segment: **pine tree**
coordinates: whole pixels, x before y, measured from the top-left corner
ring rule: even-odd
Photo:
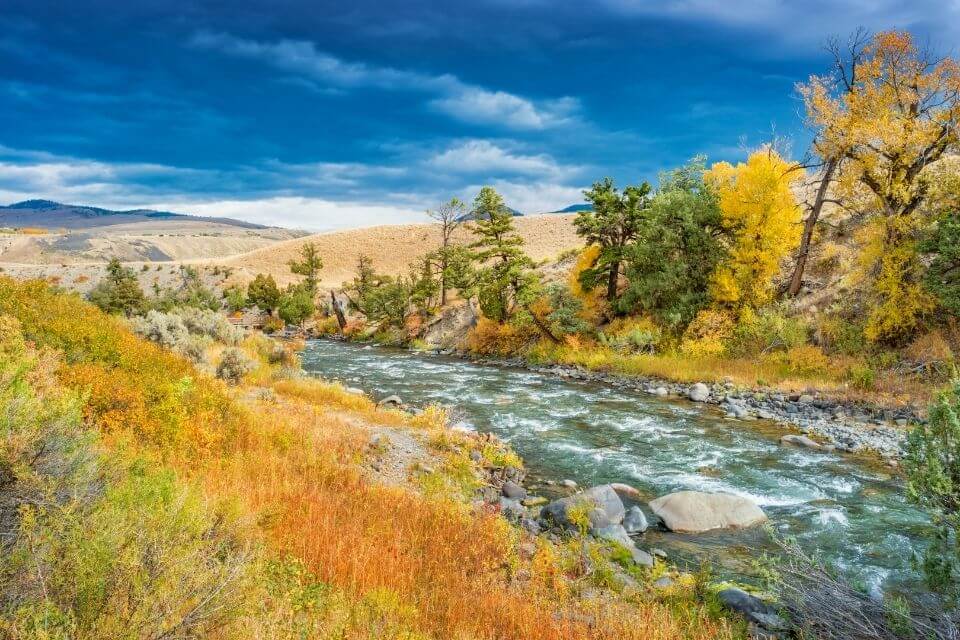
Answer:
[[[308,242],[301,247],[300,251],[301,261],[291,260],[288,264],[292,273],[304,276],[304,283],[308,290],[314,295],[316,295],[319,279],[319,273],[323,267],[323,262],[318,249],[314,243]]]
[[[627,186],[621,194],[610,177],[594,184],[590,190],[584,192],[586,199],[592,203],[592,209],[577,214],[574,223],[577,233],[589,244],[598,245],[600,250],[596,263],[591,267],[582,271],[580,275],[582,287],[589,290],[601,283],[606,284],[606,299],[612,304],[617,299],[621,267],[627,247],[636,239],[640,229],[644,212],[649,203],[650,185],[645,182],[638,186]]]
[[[473,257],[477,264],[476,291],[480,306],[485,316],[499,323],[507,321],[518,307],[525,309],[532,301],[536,293],[536,279],[531,270],[535,265],[523,250],[523,239],[516,232],[512,217],[501,196],[492,187],[484,186],[474,201],[475,222],[469,228],[477,239],[469,246],[474,250]]]

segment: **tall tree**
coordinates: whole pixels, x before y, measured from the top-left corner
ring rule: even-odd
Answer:
[[[499,193],[491,187],[484,186],[474,200],[474,210],[475,222],[469,227],[476,239],[470,246],[474,251],[474,259],[478,265],[476,280],[476,290],[481,309],[487,317],[502,324],[513,314],[515,307],[527,308],[535,295],[536,279],[531,271],[535,263],[523,252],[523,238],[517,234],[511,214]]]
[[[627,246],[624,255],[626,288],[617,301],[621,311],[628,313],[639,310],[653,315],[666,324],[682,330],[709,301],[709,275],[726,256],[724,226],[716,192],[704,180],[705,166],[703,158],[695,158],[683,167],[661,174],[659,186],[642,220],[636,241]]]
[[[714,300],[738,309],[758,307],[770,301],[774,294],[773,279],[779,271],[781,262],[799,243],[800,230],[798,226],[801,214],[791,187],[794,179],[793,167],[771,148],[764,148],[752,153],[746,162],[734,166],[724,162],[714,164],[704,178],[717,193],[724,226],[730,234],[732,241],[728,258],[719,264],[712,277],[711,290]]]
[[[442,204],[435,210],[428,210],[427,215],[438,222],[440,227],[441,245],[432,255],[436,260],[440,279],[440,305],[445,306],[447,302],[447,291],[449,287],[449,276],[452,246],[452,236],[455,230],[463,224],[466,212],[466,204],[457,198],[452,198],[449,202]]]
[[[300,261],[292,260],[288,263],[292,273],[304,276],[304,283],[310,293],[315,296],[317,291],[319,279],[319,273],[323,267],[323,262],[317,247],[313,242],[308,242],[301,247],[300,252]]]
[[[923,228],[922,206],[928,194],[929,182],[925,178],[925,169],[956,149],[960,140],[960,65],[950,57],[941,58],[917,47],[909,33],[892,31],[876,34],[863,51],[847,90],[839,93],[830,78],[812,78],[803,90],[808,116],[820,129],[819,143],[826,152],[845,159],[841,184],[848,198],[872,218],[867,247],[863,254],[862,274],[871,282],[874,302],[865,327],[868,338],[875,340],[894,340],[908,335],[933,304],[921,286],[923,270],[916,247],[919,231]]]
[[[805,197],[803,203],[806,210],[804,225],[793,271],[786,292],[789,297],[795,297],[801,289],[805,269],[817,224],[826,204],[835,201],[829,197],[840,170],[843,157],[842,151],[834,145],[825,141],[821,123],[808,113],[807,125],[815,132],[812,148],[813,155],[820,161],[813,165],[817,170],[812,184],[808,185],[813,190],[812,199]],[[856,84],[860,65],[865,53],[865,47],[869,39],[866,31],[861,28],[852,33],[844,47],[837,38],[831,38],[827,44],[827,50],[833,58],[833,68],[829,74],[812,81],[829,84],[833,95],[844,95],[851,92]],[[807,95],[809,85],[798,85],[799,93]]]
[[[638,186],[627,186],[621,194],[610,177],[594,184],[590,190],[584,192],[585,197],[592,205],[591,209],[578,213],[574,221],[577,233],[589,244],[595,244],[601,248],[595,265],[581,272],[581,282],[586,289],[591,289],[601,282],[606,282],[606,298],[612,304],[617,296],[618,286],[625,249],[637,237],[644,212],[648,204],[651,187],[645,182]]]

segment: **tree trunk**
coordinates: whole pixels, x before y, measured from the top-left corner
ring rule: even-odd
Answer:
[[[619,275],[619,267],[620,263],[619,260],[610,264],[610,271],[608,279],[606,297],[611,304],[616,298]]]
[[[330,293],[333,309],[336,316],[341,333],[342,333],[346,325],[346,321],[336,298],[334,291],[331,289]]]
[[[826,199],[828,189],[838,165],[838,160],[832,157],[827,163],[817,191],[814,203],[805,222],[795,268],[787,292],[788,297],[795,297],[801,289],[804,272],[814,231]]]
[[[532,311],[529,306],[525,306],[526,310],[531,316],[534,322],[543,335],[545,335],[549,340],[555,344],[560,344],[560,339],[556,336],[553,333],[537,314]]]

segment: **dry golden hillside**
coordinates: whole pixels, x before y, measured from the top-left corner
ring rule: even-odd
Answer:
[[[434,224],[408,224],[403,225],[390,225],[318,234],[279,243],[247,253],[215,261],[236,268],[234,278],[239,282],[250,280],[257,273],[271,273],[280,285],[300,279],[290,273],[288,263],[297,257],[301,247],[308,242],[316,243],[325,263],[321,275],[321,286],[336,287],[353,277],[358,256],[365,254],[372,258],[374,268],[379,272],[393,275],[406,272],[409,264],[436,247],[439,241],[439,227]],[[581,245],[583,241],[576,236],[572,222],[575,215],[540,215],[514,218],[517,229],[524,239],[526,252],[536,261],[555,257],[562,252]],[[470,241],[470,233],[462,227],[457,232],[457,242],[466,243]]]

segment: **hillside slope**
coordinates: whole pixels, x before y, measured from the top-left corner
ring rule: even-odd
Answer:
[[[435,224],[409,224],[405,225],[389,225],[312,235],[277,244],[217,262],[235,268],[239,280],[252,278],[257,273],[270,273],[282,284],[300,279],[290,274],[288,262],[297,257],[302,246],[309,241],[316,244],[325,263],[321,274],[321,286],[334,287],[353,277],[358,257],[363,254],[371,257],[376,271],[388,274],[406,273],[409,264],[435,248],[439,241],[439,229]],[[574,215],[539,215],[516,217],[512,220],[525,241],[525,251],[536,261],[555,257],[562,252],[582,245],[582,241],[576,234],[572,223]],[[470,233],[462,227],[456,232],[456,241],[465,244],[470,241]]]
[[[223,257],[264,247],[278,241],[299,237],[303,232],[264,226],[227,218],[202,217],[147,210],[117,211],[37,200],[31,200],[0,208],[0,259],[0,263],[52,265],[104,262],[115,256],[125,261],[169,261]],[[16,231],[25,228],[29,229],[28,234]]]

